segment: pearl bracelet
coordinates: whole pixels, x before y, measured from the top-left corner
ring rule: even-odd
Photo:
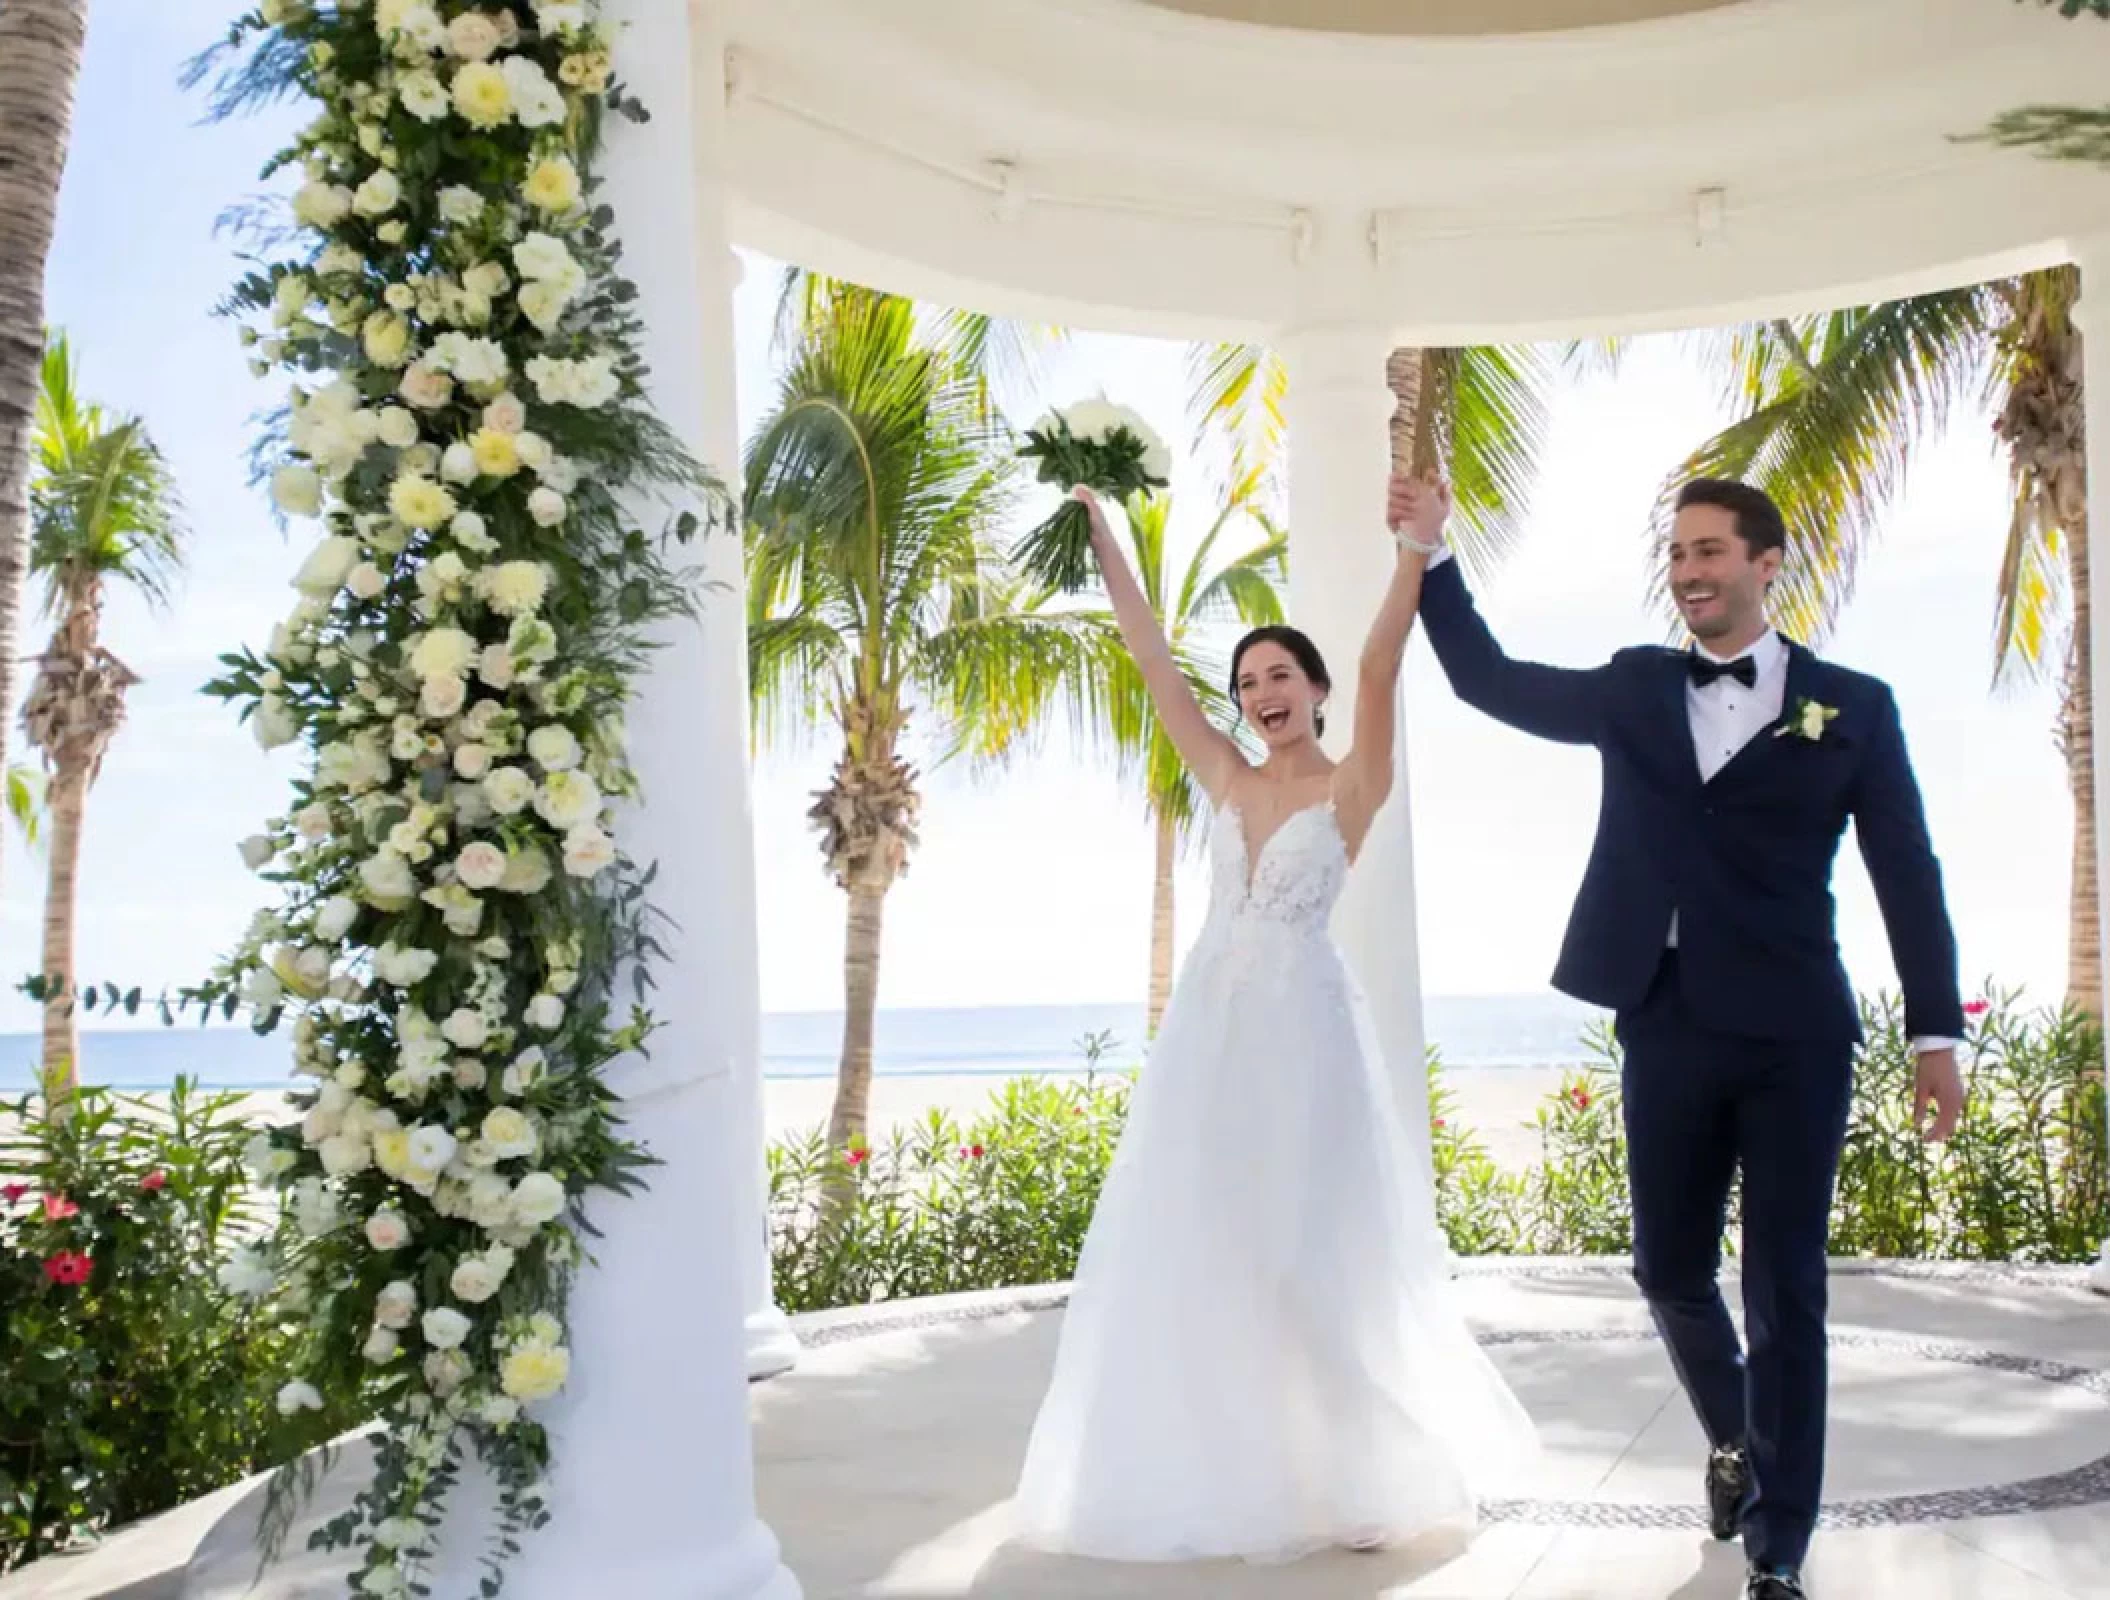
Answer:
[[[1395,528],[1391,530],[1393,541],[1403,550],[1412,550],[1421,554],[1431,556],[1439,552],[1443,547],[1441,539],[1424,541],[1413,538],[1403,529]]]

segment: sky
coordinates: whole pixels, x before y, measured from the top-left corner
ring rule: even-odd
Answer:
[[[142,415],[172,461],[194,535],[192,568],[171,612],[158,618],[127,597],[110,606],[106,641],[145,678],[90,801],[80,903],[81,977],[157,988],[201,978],[262,901],[234,846],[282,804],[293,756],[264,756],[228,708],[198,692],[222,651],[260,642],[293,601],[288,581],[306,547],[281,535],[246,471],[255,415],[276,399],[211,308],[241,269],[214,217],[257,189],[257,171],[293,123],[287,112],[215,128],[175,79],[216,8],[136,4],[95,7],[48,286],[49,318],[71,335],[90,397]],[[1986,978],[2049,1003],[2063,983],[2071,810],[2051,732],[2055,701],[2045,686],[1991,694],[1990,620],[2007,489],[1987,417],[1965,412],[1949,437],[1923,454],[1827,655],[1894,684],[1945,870],[1967,988]],[[946,768],[928,774],[921,851],[888,904],[882,999],[888,1007],[1139,1001],[1146,977],[1152,846],[1139,801],[1057,729],[1040,752],[992,779]],[[1598,781],[1591,753],[1532,743],[1457,704],[1418,640],[1408,661],[1408,778],[1416,843],[1423,986],[1433,994],[1541,994],[1593,832]],[[1481,601],[1512,653],[1583,666],[1662,632],[1644,603],[1645,519],[1661,477],[1722,419],[1710,387],[1671,340],[1644,340],[1618,375],[1574,381],[1559,392],[1525,538]],[[839,1004],[843,901],[823,872],[803,811],[831,764],[826,744],[762,754],[754,779],[763,1008],[825,1011]],[[1176,444],[1187,439],[1182,346],[1085,332],[1049,357],[1031,408],[1100,391],[1136,407]],[[771,398],[775,263],[749,254],[736,310],[743,431]],[[1842,947],[1864,990],[1895,983],[1866,875],[1849,841],[1837,880]],[[0,975],[34,970],[43,867],[9,838],[0,901]],[[1211,503],[1207,477],[1183,460],[1173,488],[1190,536]],[[1180,875],[1183,946],[1206,893],[1197,863]],[[11,992],[0,1004],[0,1030],[34,1026],[30,1003]],[[31,613],[24,631],[32,649],[48,624]]]

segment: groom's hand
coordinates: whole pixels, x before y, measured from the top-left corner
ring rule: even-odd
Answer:
[[[1926,1143],[1945,1143],[1956,1131],[1964,1108],[1965,1092],[1954,1049],[1946,1048],[1920,1054],[1917,1059],[1914,1098],[1914,1123]],[[1932,1123],[1928,1124],[1926,1115],[1930,1105],[1935,1113]]]

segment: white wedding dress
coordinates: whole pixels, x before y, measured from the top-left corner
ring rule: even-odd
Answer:
[[[1393,1088],[1364,1003],[1328,930],[1350,863],[1330,804],[1292,813],[1249,865],[1240,815],[1226,808],[1213,819],[1211,906],[1149,1056],[1080,1258],[1051,1383],[1033,1430],[1014,1503],[1013,1537],[1030,1548],[1134,1562],[1232,1556],[1285,1561],[1333,1544],[1405,1539],[1438,1525],[1470,1523],[1480,1496],[1518,1475],[1537,1451],[1534,1428],[1456,1308],[1427,1171],[1402,1137]]]

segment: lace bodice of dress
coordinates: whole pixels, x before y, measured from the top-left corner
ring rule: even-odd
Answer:
[[[1213,826],[1211,922],[1251,919],[1323,935],[1346,878],[1349,860],[1330,802],[1306,808],[1291,814],[1259,848],[1257,862],[1248,862],[1244,819],[1233,806],[1218,809]]]

